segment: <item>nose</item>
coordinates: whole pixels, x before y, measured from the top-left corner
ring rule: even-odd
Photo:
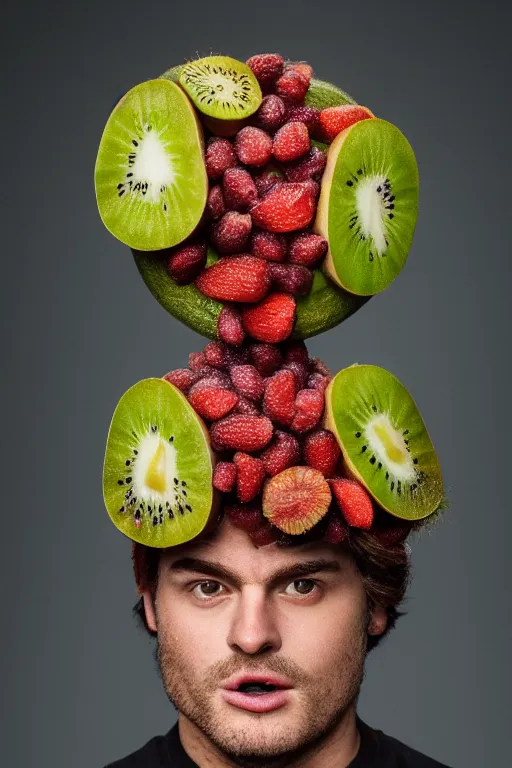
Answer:
[[[277,651],[281,646],[282,642],[275,615],[275,607],[258,586],[248,585],[242,589],[231,622],[227,640],[232,650],[241,651],[247,654],[256,654],[263,649]]]

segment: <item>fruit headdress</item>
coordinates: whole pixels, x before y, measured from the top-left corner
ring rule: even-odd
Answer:
[[[319,358],[310,358],[304,340],[339,324],[389,285],[403,268],[411,245],[418,213],[418,169],[412,148],[398,128],[375,115],[336,86],[315,78],[309,64],[285,61],[279,54],[262,54],[243,62],[222,55],[188,61],[130,90],[113,108],[102,136],[95,169],[96,196],[102,220],[113,235],[129,246],[144,282],[165,310],[210,340],[202,351],[190,353],[187,366],[137,383],[121,397],[110,425],[102,480],[106,507],[114,524],[134,542],[160,548],[188,542],[217,523],[223,512],[247,532],[257,546],[304,536],[338,544],[355,528],[366,530],[390,548],[404,541],[409,532],[436,518],[446,505],[440,466],[426,427],[410,394],[392,374],[375,365],[352,365],[333,375]]]

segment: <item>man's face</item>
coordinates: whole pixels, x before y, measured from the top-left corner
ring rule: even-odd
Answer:
[[[210,540],[192,542],[168,549],[162,555],[154,610],[148,593],[143,594],[148,624],[158,635],[158,658],[162,679],[170,701],[216,748],[231,758],[264,763],[277,756],[298,757],[333,732],[356,702],[364,674],[367,633],[379,634],[385,629],[386,615],[383,608],[369,614],[361,577],[348,551],[341,546],[317,542],[283,549],[274,544],[257,549],[246,533],[232,525],[226,516]],[[283,706],[264,713],[250,712],[225,701],[222,690],[228,679],[247,673],[270,673],[290,679],[292,687]],[[280,569],[323,558],[339,568],[299,576],[290,574],[273,583],[272,576]],[[182,558],[199,558],[223,567],[233,574],[233,579],[197,570],[174,568]]]

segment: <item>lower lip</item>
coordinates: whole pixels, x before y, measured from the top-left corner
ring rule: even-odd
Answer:
[[[246,710],[254,712],[267,712],[278,708],[286,704],[289,700],[289,693],[290,689],[279,689],[268,693],[260,694],[251,694],[223,689],[224,700],[233,705]]]

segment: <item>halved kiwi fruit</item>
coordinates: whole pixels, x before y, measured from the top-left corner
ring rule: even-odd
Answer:
[[[150,378],[135,384],[121,398],[115,410],[108,435],[103,472],[103,494],[108,513],[116,527],[132,540],[149,546],[162,548],[186,542],[200,534],[214,518],[218,508],[217,497],[212,484],[215,455],[211,450],[207,428],[181,391],[164,379]]]
[[[134,248],[150,251],[171,247],[183,241],[194,231],[205,209],[208,191],[208,182],[204,160],[204,142],[203,131],[190,100],[179,86],[167,79],[155,79],[138,85],[125,94],[110,115],[101,139],[95,167],[95,188],[100,215],[107,229],[122,242]]]
[[[418,215],[419,189],[418,168],[412,147],[397,127],[382,119],[373,118],[360,121],[341,132],[330,145],[325,172],[323,176],[314,229],[328,240],[329,248],[323,267],[327,274],[344,289],[357,295],[373,295],[387,288],[404,266],[412,241]]]
[[[326,391],[326,410],[325,427],[335,434],[340,445],[347,471],[364,486],[382,508],[396,517],[409,520],[420,520],[436,512],[445,501],[440,464],[422,418],[414,401],[402,383],[385,369],[372,365],[353,365],[339,372],[331,381]]]
[[[182,67],[179,76],[179,82],[199,110],[210,117],[225,120],[236,120],[245,118],[256,112],[262,101],[262,94],[260,86],[251,69],[244,63],[230,57],[222,56],[210,56],[188,62]]]

